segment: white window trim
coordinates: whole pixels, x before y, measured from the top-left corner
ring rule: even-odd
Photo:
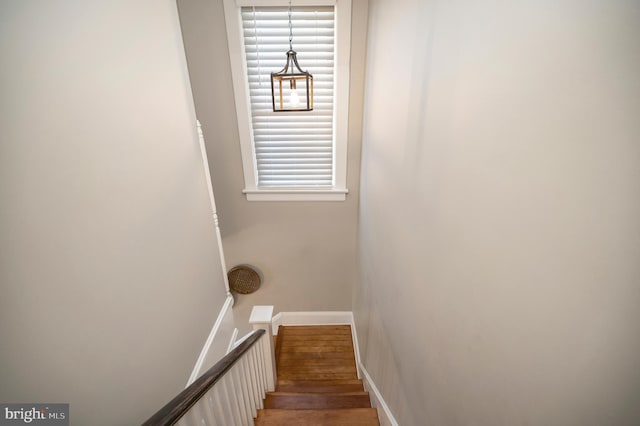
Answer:
[[[250,109],[249,89],[246,74],[246,63],[242,33],[242,26],[240,8],[244,6],[289,6],[289,0],[224,0],[224,8],[230,59],[244,174],[245,187],[243,191],[249,201],[345,201],[348,190],[346,186],[350,67],[351,27],[351,0],[293,0],[294,6],[314,6],[336,5],[336,55],[335,70],[336,80],[334,86],[335,96],[334,119],[334,186],[330,188],[274,188],[258,187]]]

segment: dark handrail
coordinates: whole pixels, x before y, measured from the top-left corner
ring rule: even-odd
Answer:
[[[146,421],[142,426],[162,426],[175,424],[217,381],[221,379],[224,375],[242,356],[249,349],[265,334],[265,330],[260,329],[256,331],[225,356],[206,372]]]

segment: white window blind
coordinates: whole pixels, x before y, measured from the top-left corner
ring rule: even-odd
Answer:
[[[280,71],[284,66],[289,45],[288,7],[242,7],[241,12],[249,89],[250,107],[258,187],[331,187],[334,183],[334,48],[334,6],[316,7],[296,7],[292,8],[293,44],[301,69],[312,73],[314,81],[314,110],[307,112],[272,112],[270,73]]]

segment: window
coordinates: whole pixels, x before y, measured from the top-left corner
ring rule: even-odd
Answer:
[[[289,44],[288,2],[264,0],[224,0],[227,29],[243,162],[246,195],[248,200],[344,200],[346,195],[346,156],[347,140],[351,4],[349,0],[294,0],[292,8],[293,48],[297,53],[301,68],[310,72],[314,79],[314,110],[306,112],[272,112],[270,73],[280,71],[284,65]]]

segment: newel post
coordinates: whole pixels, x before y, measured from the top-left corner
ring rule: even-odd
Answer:
[[[254,330],[262,329],[266,331],[265,336],[261,339],[262,343],[262,351],[266,369],[267,391],[274,391],[276,382],[276,369],[275,350],[273,341],[272,322],[273,312],[274,306],[254,306],[252,310],[249,322],[253,327]]]

